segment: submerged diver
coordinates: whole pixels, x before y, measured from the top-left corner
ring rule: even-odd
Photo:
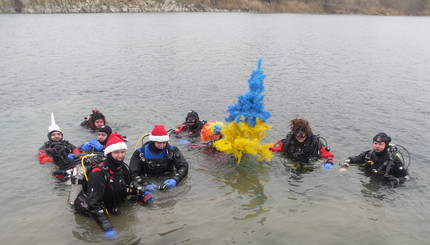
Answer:
[[[187,113],[186,119],[185,117],[185,122],[172,131],[173,134],[180,135],[185,135],[191,138],[198,138],[200,135],[201,130],[205,124],[207,122],[204,120],[200,120],[197,112],[193,110],[192,110]]]
[[[407,169],[401,159],[402,155],[398,153],[396,147],[390,145],[391,139],[387,134],[381,132],[373,137],[372,149],[364,152],[356,156],[347,158],[342,166],[344,167],[348,167],[352,164],[359,164],[363,167],[365,172],[375,176],[380,176],[389,186],[394,187],[404,183],[406,179],[409,178]],[[340,171],[343,172],[347,170],[341,167]]]
[[[92,112],[93,113],[86,117],[85,117],[83,122],[80,125],[83,127],[85,127],[95,131],[98,131],[102,126],[106,125],[106,121],[105,116],[101,112],[96,109],[93,109]]]
[[[278,141],[270,150],[273,152],[281,152],[287,157],[293,160],[305,163],[312,159],[318,159],[322,158],[326,160],[322,168],[329,169],[333,169],[334,155],[330,150],[322,141],[323,138],[317,135],[314,135],[310,126],[307,120],[297,118],[290,121],[290,131],[284,139]]]
[[[96,152],[102,152],[105,147],[109,137],[112,133],[112,129],[107,125],[103,125],[105,126],[100,127],[98,131],[98,135],[97,140],[95,139],[90,139],[87,143],[83,144],[80,148],[82,151],[89,152],[95,151]]]
[[[51,112],[51,124],[48,128],[48,141],[45,142],[44,145],[40,147],[38,153],[38,157],[40,164],[53,163],[59,167],[59,171],[54,171],[54,174],[58,179],[63,180],[70,174],[65,171],[71,169],[78,163],[74,159],[78,157],[81,152],[77,147],[67,141],[63,137],[63,133],[61,129],[55,122],[54,114]]]
[[[156,125],[149,136],[149,141],[135,151],[132,156],[130,162],[130,168],[135,181],[146,186],[147,189],[152,190],[158,190],[157,186],[149,181],[147,177],[163,177],[167,178],[163,183],[161,189],[166,188],[173,188],[177,186],[181,180],[182,180],[188,175],[188,164],[179,149],[175,146],[168,144],[169,136],[164,126],[165,125]],[[142,180],[142,174],[146,178]]]
[[[144,203],[151,202],[153,197],[149,190],[143,190],[133,185],[131,179],[131,174],[128,166],[124,163],[127,147],[121,135],[112,133],[108,140],[104,153],[106,160],[100,164],[96,164],[89,170],[88,179],[82,183],[82,190],[74,201],[75,210],[79,213],[85,215],[90,215],[104,231],[106,239],[114,239],[119,236],[108,219],[108,214],[112,214],[116,215],[120,213],[119,208],[119,204],[125,201],[128,195],[139,195]]]

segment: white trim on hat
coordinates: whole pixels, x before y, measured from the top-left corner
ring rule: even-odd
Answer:
[[[169,141],[169,136],[168,134],[166,135],[155,136],[151,134],[149,135],[149,139],[150,141],[159,142],[165,142]]]
[[[107,147],[106,148],[104,151],[104,155],[107,156],[107,154],[108,154],[115,151],[125,149],[123,150],[127,150],[127,146],[125,142],[117,142],[119,143],[112,144]]]

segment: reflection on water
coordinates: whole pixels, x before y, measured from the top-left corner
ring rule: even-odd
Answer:
[[[364,188],[360,191],[370,204],[377,206],[383,206],[384,202],[389,201],[393,201],[395,198],[396,191],[385,184],[382,174],[381,176],[365,172],[359,174],[365,177],[360,181]]]
[[[121,244],[140,244],[141,236],[140,232],[136,232],[135,228],[140,226],[141,221],[139,215],[138,217],[139,212],[148,212],[153,207],[144,206],[139,202],[133,202],[121,203],[118,215],[109,214],[109,220],[118,232],[120,237]],[[71,231],[74,237],[87,243],[105,243],[106,241],[103,232],[92,217],[80,214],[73,211],[74,210],[70,205],[69,210],[74,214],[76,226]]]
[[[86,242],[91,242],[95,241],[100,242],[103,240],[103,234],[101,230],[97,227],[91,224],[96,222],[92,222],[92,218],[88,216],[84,216],[79,214],[75,214],[75,219],[76,225],[74,229],[72,230],[72,234],[79,240]]]
[[[292,173],[294,175],[299,176],[302,174],[312,172],[315,168],[317,163],[313,162],[304,163],[302,162],[293,161],[289,159],[285,159],[285,161],[282,161],[282,163],[287,171]]]
[[[232,217],[235,219],[240,220],[244,220],[258,216],[263,213],[269,212],[272,209],[264,207],[267,197],[264,192],[264,185],[260,182],[267,182],[268,180],[267,170],[260,164],[255,162],[250,162],[244,159],[242,163],[234,167],[234,170],[224,175],[223,182],[225,185],[230,186],[233,190],[226,195],[235,195],[234,199],[238,199],[242,210],[244,214],[240,217]]]
[[[207,171],[220,183],[218,187],[224,189],[227,187],[231,188],[223,194],[223,201],[217,201],[220,203],[224,202],[228,200],[238,204],[240,209],[236,211],[233,219],[238,220],[244,220],[253,218],[270,211],[270,208],[265,207],[267,197],[264,191],[264,183],[269,182],[268,175],[267,166],[259,162],[253,156],[245,156],[243,160],[240,164],[237,164],[235,159],[230,155],[217,151],[210,147],[200,148],[199,150],[204,161],[198,161],[199,163],[198,169],[201,171]]]

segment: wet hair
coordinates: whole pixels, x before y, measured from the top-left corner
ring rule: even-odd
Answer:
[[[295,134],[296,134],[301,131],[305,132],[308,138],[309,137],[313,135],[313,134],[312,130],[307,120],[297,118],[290,121],[290,130]]]
[[[101,112],[96,109],[93,109],[92,112],[91,117],[93,121],[94,122],[99,119],[102,119],[105,123],[105,117]]]
[[[104,123],[105,124],[106,124],[106,120],[104,114],[97,110],[98,109],[93,109],[91,114],[88,119],[88,122],[91,128],[93,129],[97,128],[95,126],[95,121],[99,119],[102,119]]]

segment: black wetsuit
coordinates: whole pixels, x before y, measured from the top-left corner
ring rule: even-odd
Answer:
[[[81,154],[78,148],[72,144],[65,140],[59,141],[46,141],[42,147],[40,147],[38,155],[39,155],[39,161],[42,163],[49,162],[51,157],[53,161],[59,168],[59,170],[67,170],[72,168],[78,163],[74,160],[68,159],[68,154]]]
[[[359,164],[364,168],[366,172],[386,175],[387,174],[398,178],[402,178],[408,175],[408,173],[403,163],[397,155],[393,155],[386,150],[378,153],[372,150],[368,150],[356,156],[350,158],[350,163],[355,164],[353,163]]]
[[[313,158],[320,158],[320,149],[325,146],[317,136],[313,135],[309,137],[302,143],[296,140],[295,136],[291,131],[285,139],[281,140],[283,147],[283,153],[288,157],[294,160],[302,162],[306,162]]]
[[[108,219],[106,210],[111,214],[119,214],[119,204],[123,202],[127,199],[127,195],[136,195],[141,193],[136,187],[132,185],[130,172],[127,165],[123,162],[118,162],[112,158],[111,154],[108,154],[106,161],[94,167],[88,175],[88,182],[84,182],[82,191],[76,199],[74,205],[77,212],[83,214],[92,216],[100,227],[105,231],[112,227],[112,226]]]
[[[181,125],[176,128],[176,129],[172,131],[172,134],[181,135],[187,136],[191,138],[195,138],[200,136],[201,130],[204,126],[206,123],[206,121],[204,120],[197,120],[195,124],[191,126],[189,125],[185,122]]]

